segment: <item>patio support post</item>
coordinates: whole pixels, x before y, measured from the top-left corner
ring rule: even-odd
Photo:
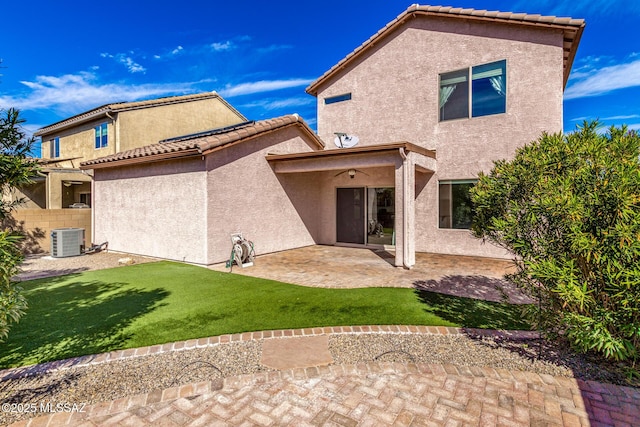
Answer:
[[[396,165],[395,176],[395,190],[396,198],[395,202],[396,210],[395,222],[396,230],[396,237],[395,266],[398,267],[412,268],[415,263],[415,218],[414,214],[415,208],[415,186],[414,184],[415,176],[413,160],[402,147],[399,151],[402,161]]]

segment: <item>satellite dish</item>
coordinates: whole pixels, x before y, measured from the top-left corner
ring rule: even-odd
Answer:
[[[336,133],[335,132],[336,136],[334,140],[335,145],[339,148],[349,148],[353,147],[357,145],[359,141],[358,137],[354,135],[349,135],[345,133]]]

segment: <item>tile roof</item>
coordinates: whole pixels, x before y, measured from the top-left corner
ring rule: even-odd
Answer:
[[[544,16],[537,14],[518,13],[446,7],[414,4],[349,54],[315,81],[306,89],[307,93],[316,96],[321,85],[351,63],[354,59],[363,55],[380,41],[406,22],[415,17],[440,17],[501,23],[532,26],[540,28],[553,28],[562,30],[564,35],[564,84],[566,85],[571,68],[585,24],[585,20],[551,16]]]
[[[229,126],[230,130],[221,129],[173,138],[159,143],[122,152],[81,163],[81,169],[90,169],[164,160],[205,155],[231,145],[249,140],[259,136],[291,126],[298,126],[303,134],[315,142],[319,149],[324,148],[324,144],[319,138],[308,126],[300,116],[293,114],[272,119],[254,122],[248,122],[235,126]]]
[[[148,100],[129,102],[122,102],[107,104],[79,114],[63,120],[44,127],[35,132],[33,136],[40,136],[91,120],[106,116],[109,113],[116,113],[124,111],[154,107],[164,105],[175,104],[200,100],[217,98],[240,117],[245,117],[229,104],[228,104],[216,91],[186,95],[157,98]]]

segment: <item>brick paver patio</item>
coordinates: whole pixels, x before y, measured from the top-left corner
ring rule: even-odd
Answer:
[[[515,272],[511,261],[502,259],[423,253],[416,253],[416,265],[410,270],[393,266],[393,253],[381,250],[316,245],[297,249],[259,256],[253,266],[248,268],[232,267],[234,273],[276,280],[305,286],[335,288],[380,287],[423,287],[430,290],[462,296],[499,301],[506,295],[515,303],[530,302],[502,279],[505,273]],[[230,271],[223,263],[210,268],[219,271]]]
[[[12,426],[88,426],[111,425],[142,426],[251,426],[378,426],[383,425],[406,426],[601,426],[640,426],[640,389],[533,373],[483,367],[465,367],[445,364],[371,363],[357,365],[329,365],[281,370],[190,384],[97,404],[86,408],[83,412],[50,414],[12,424]],[[401,332],[408,333],[465,333],[457,328],[361,326],[253,333],[211,338],[209,342],[224,342],[269,337],[284,340],[307,336],[318,337],[333,333]],[[189,346],[188,342],[181,342],[161,351],[178,351]],[[150,349],[130,354],[118,353],[112,358],[133,357],[137,354],[148,354]],[[80,363],[94,363],[102,357]]]

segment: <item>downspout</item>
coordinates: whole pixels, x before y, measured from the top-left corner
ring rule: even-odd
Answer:
[[[45,209],[49,209],[50,207],[50,191],[49,174],[47,173],[43,173],[40,169],[37,173],[37,175],[44,177],[45,177]]]
[[[407,259],[408,249],[408,236],[409,232],[408,209],[407,185],[408,181],[408,158],[405,151],[404,147],[399,147],[399,153],[403,162],[403,183],[402,187],[403,197],[403,260],[403,266],[408,269],[412,269],[412,266],[408,265]]]
[[[93,175],[88,175],[91,176],[91,232],[90,241],[88,246],[91,247],[96,240],[95,237],[96,236],[95,219],[96,212],[94,194],[95,196],[95,181]],[[86,241],[84,246],[87,247]]]

